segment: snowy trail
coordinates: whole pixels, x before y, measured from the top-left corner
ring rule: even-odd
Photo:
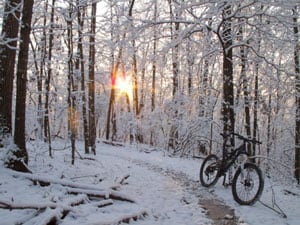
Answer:
[[[135,177],[139,177],[143,179],[141,182],[137,182],[137,189],[145,190],[145,187],[138,187],[138,185],[144,186],[148,186],[148,193],[141,193],[137,190],[141,204],[146,203],[145,207],[150,207],[151,212],[156,219],[156,223],[151,222],[151,224],[196,224],[233,225],[238,224],[238,219],[235,217],[234,210],[216,198],[217,197],[207,189],[202,187],[198,182],[191,179],[185,173],[176,171],[171,169],[163,168],[163,164],[159,165],[155,158],[149,158],[144,160],[139,156],[118,151],[105,150],[105,152],[101,152],[102,156],[114,157],[117,161],[121,160],[122,161],[121,165],[127,165],[128,173]],[[150,222],[146,219],[145,223],[139,221],[139,224],[147,224]],[[140,173],[146,174],[147,177],[138,174]],[[129,169],[134,168],[134,170]]]
[[[263,193],[261,197],[261,201],[271,206],[275,203],[282,209],[288,218],[284,218],[279,214],[263,205],[259,202],[252,206],[242,206],[236,203],[233,199],[231,188],[225,188],[222,184],[222,178],[213,189],[206,189],[199,184],[199,175],[200,159],[189,159],[169,157],[165,155],[162,151],[151,150],[151,153],[147,154],[149,150],[147,147],[139,146],[135,146],[115,147],[107,145],[101,145],[99,149],[99,154],[105,154],[108,156],[125,160],[138,170],[138,168],[146,168],[145,172],[150,171],[156,172],[157,176],[164,176],[164,179],[172,179],[177,185],[176,191],[183,190],[182,201],[188,203],[187,206],[198,213],[202,211],[204,215],[197,215],[197,218],[201,216],[211,219],[210,224],[230,224],[253,225],[259,224],[268,225],[280,224],[285,225],[298,225],[300,218],[299,214],[300,198],[299,187],[290,184],[286,185],[282,183],[275,183],[265,176],[265,185]],[[170,224],[205,224],[204,222],[200,223],[175,223],[168,223]],[[142,176],[141,182],[148,179],[137,173],[136,176]],[[228,220],[223,218],[231,218],[233,215],[234,219]],[[286,194],[290,191],[295,194]],[[148,185],[156,184],[154,181]]]
[[[76,184],[92,186],[100,190],[115,190],[128,199],[133,199],[132,203],[117,200],[103,208],[97,206],[99,199],[90,199],[83,204],[74,207],[74,211],[60,221],[62,225],[92,225],[117,224],[125,218],[133,218],[138,215],[137,221],[130,221],[130,224],[143,225],[252,225],[260,224],[267,225],[281,224],[286,225],[299,225],[299,217],[300,196],[299,187],[272,182],[269,178],[265,178],[265,188],[261,200],[271,206],[274,199],[273,192],[276,197],[276,202],[283,210],[287,217],[286,219],[258,202],[252,206],[240,206],[233,199],[230,188],[224,188],[220,180],[214,188],[209,189],[202,187],[199,182],[199,167],[202,160],[170,157],[161,150],[157,151],[146,146],[133,145],[115,146],[99,142],[97,146],[97,156],[85,155],[84,159],[77,158],[75,164],[71,166],[71,158],[68,146],[65,142],[59,142],[54,144],[56,150],[53,158],[49,158],[47,151],[47,146],[42,143],[34,143],[30,148],[30,167],[35,175],[64,182],[72,182]],[[73,197],[65,194],[69,191],[58,182],[48,186],[42,187],[35,185],[29,180],[14,176],[0,164],[0,200],[17,204],[30,204],[49,203],[53,204],[63,203]],[[20,224],[28,219],[28,215],[35,218],[36,213],[33,209],[19,210],[0,209],[0,225]],[[78,143],[78,149],[84,149],[82,143]],[[52,210],[41,215],[50,215]]]

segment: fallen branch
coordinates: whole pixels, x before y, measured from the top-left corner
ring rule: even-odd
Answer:
[[[119,183],[122,185],[123,183],[124,185],[124,182],[131,176],[128,174],[126,175],[121,179]]]
[[[0,208],[5,209],[13,210],[14,209],[35,209],[37,210],[49,208],[56,208],[60,207],[70,211],[71,209],[72,211],[72,207],[68,206],[64,206],[60,204],[50,202],[48,203],[15,203],[3,200],[0,200]]]
[[[0,200],[0,208],[5,209],[34,209],[39,210],[49,208],[53,208],[51,209],[57,208],[61,208],[67,211],[74,211],[72,207],[83,203],[87,201],[87,196],[85,195],[79,195],[69,199],[60,204],[52,202],[44,203],[17,203],[9,201],[4,200]]]
[[[57,221],[64,218],[70,211],[76,213],[74,206],[87,202],[87,195],[79,195],[68,199],[67,199],[60,204],[51,202],[45,203],[16,203],[3,200],[0,200],[0,208],[12,210],[17,209],[36,209],[37,211],[35,214],[26,220],[26,223],[21,223],[24,225],[30,225],[34,224],[43,225],[56,224]],[[16,222],[15,222],[15,224],[21,224]]]
[[[113,201],[110,199],[106,200],[104,200],[96,202],[90,203],[90,204],[99,208],[105,207],[113,204]]]
[[[88,185],[76,183],[70,180],[62,180],[50,178],[46,178],[41,176],[30,174],[19,172],[17,172],[9,170],[9,174],[10,172],[13,176],[17,177],[21,176],[31,180],[31,181],[35,182],[42,183],[50,185],[51,183],[54,184],[61,184],[59,185],[75,188],[87,189],[91,190],[104,191],[98,187],[93,185]]]
[[[134,213],[121,216],[118,217],[120,218],[117,218],[111,221],[107,221],[96,223],[99,225],[112,225],[126,223],[130,223],[131,220],[138,221],[136,220],[141,219],[147,216],[148,215],[146,211],[145,210],[141,210],[141,211]]]
[[[105,199],[112,199],[116,200],[125,201],[133,203],[135,203],[135,199],[134,201],[131,197],[127,196],[126,195],[116,191],[111,190],[105,191],[98,191],[85,189],[75,188],[67,188],[67,192],[70,194],[77,194],[81,193],[82,194],[86,194],[89,198],[93,197]]]
[[[128,174],[124,176],[121,180],[116,182],[115,184],[111,186],[111,189],[116,190],[118,190],[121,186],[122,185],[126,184],[125,181],[131,176]]]
[[[114,146],[123,147],[125,146],[121,143],[110,141],[102,141],[103,143]]]
[[[58,208],[54,209],[47,208],[46,210],[42,212],[38,215],[25,223],[22,225],[53,225],[57,224],[57,221],[65,214],[67,214],[67,212],[65,212],[61,209]]]

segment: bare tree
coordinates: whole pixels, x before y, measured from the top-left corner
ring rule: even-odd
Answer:
[[[151,112],[153,112],[154,111],[156,106],[155,102],[156,94],[156,78],[157,64],[156,66],[157,60],[156,61],[157,53],[157,29],[158,28],[154,27],[153,38],[153,50],[152,69],[152,79],[151,84],[152,82],[151,89]],[[157,0],[155,0],[154,7],[154,22],[158,21],[157,20],[158,13],[157,10]],[[150,144],[153,145],[154,143],[154,139],[153,141],[154,135],[153,131],[151,128],[150,139]]]
[[[222,23],[220,27],[221,28],[220,33],[220,38],[222,47],[223,59],[223,102],[222,107],[223,125],[224,141],[224,145],[229,145],[234,146],[234,138],[229,134],[234,133],[235,120],[234,115],[234,98],[233,79],[232,46],[233,42],[232,37],[232,17],[231,19],[232,7],[230,2],[224,2],[224,6],[222,14]]]
[[[14,72],[16,53],[19,25],[20,10],[22,5],[20,0],[5,0],[4,14],[2,24],[2,29],[1,36],[3,39],[0,43],[0,135],[11,134],[12,130],[12,110],[13,88]],[[1,144],[1,136],[0,138],[0,146]]]
[[[294,26],[293,28],[295,40],[294,54],[295,68],[295,73],[296,77],[295,78],[296,98],[296,118],[295,137],[295,162],[294,166],[295,170],[295,177],[297,180],[299,184],[300,182],[300,54],[299,33],[299,25],[298,21],[299,15],[297,6],[295,6],[293,10],[293,18]]]
[[[179,16],[179,15],[175,6],[176,11],[174,13],[173,10],[173,3],[172,5],[173,0],[168,0],[169,5],[171,22],[170,25],[171,40],[174,45],[172,49],[172,71],[173,75],[172,79],[173,83],[172,88],[172,95],[174,103],[175,110],[174,114],[173,123],[170,130],[169,145],[172,149],[176,149],[178,138],[178,126],[177,122],[178,118],[178,108],[177,110],[178,100],[177,98],[179,94],[178,92],[179,90],[179,39],[178,41],[179,36],[179,32],[180,24],[177,20]],[[173,28],[173,23],[174,25],[175,31]]]
[[[78,0],[76,0],[77,17],[78,29],[78,33],[77,50],[75,66],[76,72],[76,76],[81,78],[81,90],[82,110],[83,126],[85,153],[88,154],[89,152],[89,131],[87,113],[86,107],[87,107],[86,93],[85,88],[86,90],[85,73],[84,55],[83,48],[83,34],[85,9],[85,5]]]
[[[49,46],[47,62],[47,69],[48,69],[45,83],[46,93],[45,98],[45,102],[44,127],[44,136],[47,142],[48,142],[49,150],[49,156],[52,157],[51,135],[51,131],[49,117],[49,112],[50,114],[49,108],[49,104],[50,90],[52,75],[52,53],[54,34],[53,35],[54,17],[54,12],[55,0],[52,0],[51,16],[50,20],[49,39]]]
[[[69,5],[69,10],[67,15],[65,15],[65,19],[67,24],[67,36],[68,58],[68,110],[68,126],[69,134],[71,141],[71,152],[72,164],[76,163],[75,162],[75,156],[76,146],[75,146],[77,130],[76,104],[76,97],[75,93],[77,90],[77,86],[76,81],[74,81],[74,68],[73,62],[74,58],[73,53],[73,26],[72,22],[73,18],[73,11],[74,11],[71,1]]]
[[[241,72],[240,76],[242,89],[244,98],[244,110],[245,124],[245,128],[246,134],[248,138],[251,138],[251,128],[250,109],[250,96],[249,89],[248,85],[249,85],[247,77],[247,61],[248,49],[244,46],[246,45],[242,45],[240,48],[241,66]],[[239,37],[240,41],[243,41],[244,37],[243,25],[240,25],[239,32]],[[251,145],[252,144],[248,143],[247,147],[247,151],[251,156]],[[240,19],[240,24],[244,24],[244,21]]]
[[[91,150],[95,155],[96,153],[96,134],[95,113],[95,53],[96,55],[95,48],[96,24],[96,18],[97,2],[93,2],[92,5],[91,21],[90,34],[90,38],[89,42],[90,46],[89,53],[89,101],[89,143]]]
[[[111,137],[113,142],[115,140],[116,130],[116,117],[114,109],[116,88],[115,85],[117,73],[121,62],[120,62],[122,55],[122,47],[120,47],[117,58],[117,62],[115,66],[115,63],[114,50],[112,47],[111,52],[111,69],[110,73],[111,83],[111,87],[109,101],[106,124],[106,140],[110,140],[110,132],[111,122],[112,124],[112,133]],[[111,37],[111,41],[113,44],[114,40],[113,19],[113,5],[112,3],[110,7],[111,15],[111,34],[110,32]]]
[[[27,82],[27,74],[28,56],[28,52],[30,40],[31,25],[32,13],[34,1],[33,0],[29,0],[23,5],[22,16],[22,24],[20,34],[20,48],[18,57],[17,74],[16,102],[15,125],[14,141],[18,148],[14,153],[17,157],[17,160],[11,160],[11,168],[22,171],[28,171],[28,169],[23,165],[28,163],[28,155],[26,147],[26,133],[25,129],[26,113],[26,104]]]

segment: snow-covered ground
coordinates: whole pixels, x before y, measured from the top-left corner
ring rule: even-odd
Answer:
[[[239,219],[239,224],[248,225],[270,225],[281,224],[298,225],[300,220],[300,189],[293,185],[286,186],[266,180],[261,201],[273,207],[274,200],[272,193],[276,195],[275,202],[288,217],[284,218],[277,213],[263,205],[259,202],[252,206],[241,206],[234,202],[230,188],[224,188],[220,181],[213,189],[204,189],[198,182],[200,160],[169,157],[161,151],[150,151],[144,147],[136,145],[132,146],[113,146],[102,143],[97,144],[97,156],[87,155],[82,154],[83,147],[79,144],[78,149],[82,157],[89,157],[81,161],[78,154],[74,165],[72,166],[69,146],[65,143],[57,143],[53,146],[54,152],[54,158],[48,158],[47,147],[40,143],[28,143],[30,159],[29,166],[35,174],[46,179],[69,181],[75,182],[79,186],[88,184],[90,188],[96,187],[104,191],[115,190],[122,196],[129,199],[134,199],[134,203],[115,200],[113,204],[105,207],[98,207],[90,203],[72,207],[68,204],[71,200],[67,194],[67,188],[58,182],[44,187],[36,186],[29,180],[15,174],[4,168],[1,160],[0,171],[0,207],[2,202],[17,204],[21,206],[44,204],[42,205],[61,204],[55,209],[48,207],[43,214],[45,216],[58,213],[59,208],[71,208],[70,213],[59,223],[64,225],[83,224],[114,224],[126,217],[148,214],[135,221],[131,221],[130,224],[150,225],[188,225],[213,224],[204,210],[199,204],[199,198],[206,197],[218,198],[235,210],[235,214]],[[0,209],[0,225],[21,224],[42,224],[43,217],[35,217],[37,210],[33,209],[12,210]],[[186,177],[182,183],[180,178],[174,179],[176,175]],[[191,188],[187,188],[190,183],[197,184]],[[0,158],[4,153],[0,151]]]

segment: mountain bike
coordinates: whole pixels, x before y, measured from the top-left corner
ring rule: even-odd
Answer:
[[[264,181],[263,174],[260,168],[255,164],[249,161],[249,155],[246,150],[246,144],[249,143],[258,144],[262,143],[254,139],[249,139],[243,136],[236,133],[230,134],[235,136],[244,142],[241,145],[230,152],[227,152],[229,146],[225,145],[223,151],[227,154],[224,154],[221,160],[217,155],[213,154],[208,155],[204,160],[201,165],[200,170],[200,180],[201,184],[205,187],[210,187],[216,184],[220,177],[224,176],[223,186],[225,185],[226,175],[231,167],[235,165],[239,165],[238,166],[234,174],[233,178],[230,182],[232,186],[232,193],[235,201],[242,205],[251,205],[255,203],[260,197],[263,191],[264,185]],[[246,159],[241,162],[237,159],[242,155],[246,156]],[[226,135],[220,134],[224,137]]]

